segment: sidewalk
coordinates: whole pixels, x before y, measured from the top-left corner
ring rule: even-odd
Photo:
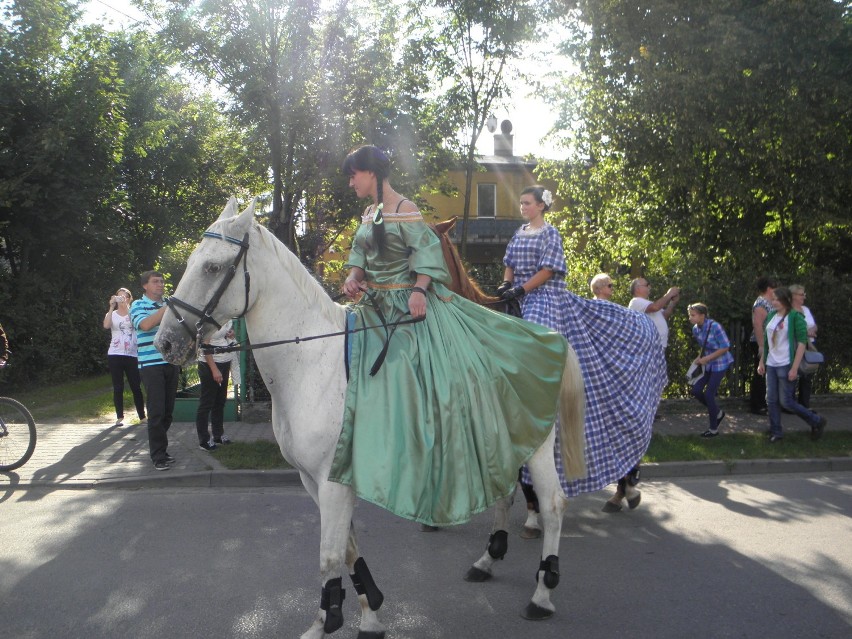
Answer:
[[[281,485],[301,485],[298,473],[292,470],[270,471],[229,471],[219,463],[215,455],[198,448],[194,422],[174,423],[169,431],[170,453],[177,459],[169,471],[155,471],[148,454],[147,431],[145,425],[119,426],[108,424],[39,424],[37,445],[33,456],[21,469],[8,473],[0,473],[0,491],[28,487],[87,489],[101,487],[133,489],[146,486],[167,487],[257,487]],[[739,462],[674,462],[643,465],[643,479],[787,472],[822,472],[852,469],[852,457],[824,459],[788,460],[747,460]],[[662,405],[659,420],[654,423],[654,431],[659,434],[697,437],[706,427],[706,414],[699,411],[696,402],[673,400]],[[730,432],[762,432],[768,428],[767,418],[743,411],[741,401],[720,403],[727,414],[721,436]],[[225,425],[225,432],[235,441],[274,440],[271,423],[232,422]],[[852,406],[825,404],[814,407],[829,420],[827,430],[852,430]],[[807,430],[806,425],[793,415],[783,415],[783,424],[790,431]]]

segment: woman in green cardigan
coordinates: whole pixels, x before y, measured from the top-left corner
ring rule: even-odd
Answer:
[[[769,314],[764,324],[764,343],[763,356],[758,366],[758,373],[766,376],[767,400],[770,428],[770,443],[775,443],[784,439],[781,424],[781,408],[793,412],[809,424],[813,441],[819,439],[823,433],[827,420],[796,401],[795,395],[796,381],[799,374],[798,370],[807,344],[807,326],[804,316],[792,307],[792,297],[787,287],[779,287],[774,290],[772,302],[774,311]]]

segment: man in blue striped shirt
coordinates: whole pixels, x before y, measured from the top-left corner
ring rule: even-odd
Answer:
[[[140,299],[134,301],[130,309],[131,321],[137,332],[138,358],[140,373],[146,392],[146,406],[148,418],[148,433],[150,454],[155,468],[162,471],[168,470],[172,459],[167,450],[168,444],[167,432],[171,424],[179,377],[180,368],[165,361],[153,343],[155,335],[167,309],[163,298],[164,290],[164,279],[161,273],[154,271],[147,271],[141,274],[140,279],[144,294]]]

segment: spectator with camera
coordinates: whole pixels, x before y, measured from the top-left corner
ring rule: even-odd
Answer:
[[[137,355],[137,336],[130,317],[130,305],[133,297],[128,289],[120,288],[110,297],[108,309],[103,319],[103,329],[111,331],[111,340],[108,352],[108,365],[112,380],[113,390],[113,398],[116,414],[115,425],[120,426],[124,424],[124,378],[126,377],[133,395],[137,415],[141,423],[146,419],[145,405],[142,390]]]

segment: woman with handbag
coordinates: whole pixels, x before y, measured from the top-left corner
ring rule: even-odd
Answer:
[[[804,286],[798,284],[794,284],[788,287],[791,293],[792,307],[803,315],[806,321],[808,341],[807,346],[807,350],[816,350],[814,343],[817,332],[817,325],[813,315],[809,308],[804,305],[806,295]],[[809,409],[813,382],[813,373],[809,374],[800,373],[798,384],[798,402]]]
[[[795,394],[796,381],[799,375],[799,367],[806,349],[807,339],[807,324],[803,315],[793,308],[791,291],[783,286],[775,289],[772,302],[775,310],[768,316],[765,324],[763,356],[758,366],[758,374],[766,375],[767,401],[770,424],[770,443],[775,443],[784,439],[780,419],[781,407],[794,413],[808,423],[811,428],[811,438],[816,441],[822,436],[827,420],[796,401]]]
[[[730,352],[730,341],[721,324],[709,318],[707,305],[701,303],[695,303],[688,306],[689,321],[693,324],[692,334],[701,346],[701,351],[692,364],[703,367],[703,375],[691,387],[691,394],[708,409],[709,427],[700,435],[706,439],[718,436],[718,428],[725,415],[724,411],[719,410],[716,399],[719,386],[734,359]]]

